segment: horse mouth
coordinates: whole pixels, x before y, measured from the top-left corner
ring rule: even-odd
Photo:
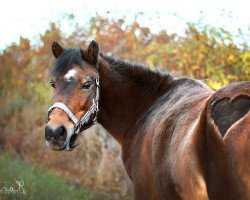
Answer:
[[[68,142],[58,141],[51,140],[51,141],[46,140],[46,142],[47,146],[51,148],[52,150],[59,151],[71,151],[80,144],[76,144],[77,136],[78,135],[74,133],[69,139]]]
[[[65,149],[67,145],[59,144],[57,142],[53,141],[47,141],[46,139],[46,143],[48,147],[55,151],[61,151]]]

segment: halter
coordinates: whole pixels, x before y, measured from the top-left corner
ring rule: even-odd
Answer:
[[[76,117],[66,105],[60,102],[57,102],[52,105],[48,110],[48,119],[51,112],[54,108],[59,108],[63,110],[69,117],[75,125],[74,128],[74,134],[77,135],[81,132],[81,131],[84,126],[84,130],[92,126],[97,123],[97,114],[99,110],[98,106],[99,100],[99,78],[98,76],[95,80],[96,86],[96,93],[91,107],[83,116],[78,122],[78,119]],[[93,116],[93,118],[91,124],[88,123],[91,116],[92,114]],[[71,148],[67,146],[66,150],[68,150]]]

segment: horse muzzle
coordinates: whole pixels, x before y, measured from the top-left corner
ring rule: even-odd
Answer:
[[[67,129],[64,125],[54,126],[47,125],[45,129],[45,134],[46,144],[53,150],[57,150],[59,151],[67,149],[68,150],[72,150],[76,145],[74,144],[76,139],[76,135],[74,133],[74,128]]]

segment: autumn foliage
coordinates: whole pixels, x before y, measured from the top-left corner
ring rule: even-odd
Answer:
[[[20,38],[19,44],[12,44],[1,52],[0,57],[0,99],[1,107],[0,118],[0,145],[7,150],[21,154],[23,158],[60,173],[71,181],[86,185],[93,185],[98,184],[107,191],[118,194],[118,196],[125,196],[130,189],[128,180],[121,165],[118,145],[99,127],[92,129],[92,135],[84,134],[81,140],[84,144],[76,151],[71,154],[57,153],[48,150],[45,145],[43,129],[47,115],[46,110],[51,102],[51,89],[49,85],[49,68],[53,60],[51,49],[52,42],[56,41],[66,47],[85,47],[93,38],[99,43],[101,51],[111,54],[116,57],[136,62],[143,62],[151,68],[156,67],[179,76],[188,76],[202,80],[213,89],[217,89],[231,82],[250,80],[250,50],[247,43],[235,43],[232,34],[222,28],[216,28],[202,24],[187,24],[186,32],[181,35],[174,33],[170,34],[165,30],[155,32],[148,27],[143,27],[136,21],[129,23],[124,19],[110,19],[97,16],[91,19],[87,27],[80,27],[76,24],[73,32],[69,35],[64,35],[56,23],[51,23],[50,28],[40,35],[40,39],[35,45],[31,45],[31,41],[27,38]]]

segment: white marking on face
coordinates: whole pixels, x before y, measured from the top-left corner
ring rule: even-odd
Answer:
[[[75,74],[76,76],[77,70],[75,69],[70,69],[67,73],[67,75],[66,73],[64,77],[67,81],[68,80],[73,77],[74,79]]]

